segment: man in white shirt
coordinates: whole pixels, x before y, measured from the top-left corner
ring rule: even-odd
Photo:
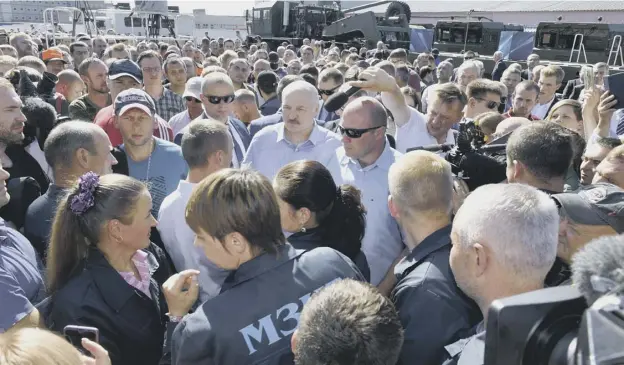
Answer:
[[[551,109],[560,99],[556,96],[556,92],[560,87],[565,75],[565,73],[561,67],[555,65],[551,65],[544,68],[540,71],[540,78],[538,84],[540,88],[540,93],[538,97],[538,103],[533,108],[531,114],[543,120],[547,116]]]
[[[383,103],[393,116],[397,128],[396,135],[396,149],[404,154],[409,148],[441,144],[455,144],[454,133],[451,128],[454,124],[459,123],[463,115],[463,110],[466,104],[466,98],[457,85],[450,83],[435,86],[430,92],[428,112],[426,116],[407,105],[404,97],[394,78],[382,70],[374,67],[363,71],[360,75],[360,81],[351,82],[350,85],[381,93]]]
[[[183,156],[189,167],[189,172],[186,180],[180,180],[177,190],[165,198],[161,205],[158,216],[159,223],[157,227],[165,247],[178,271],[193,269],[199,270],[200,300],[204,301],[218,295],[222,284],[229,272],[218,267],[208,260],[200,248],[194,246],[195,235],[185,221],[185,212],[186,206],[195,185],[211,174],[219,170],[230,166],[233,150],[233,142],[228,127],[220,121],[205,119],[199,119],[191,123],[182,137],[181,147]]]

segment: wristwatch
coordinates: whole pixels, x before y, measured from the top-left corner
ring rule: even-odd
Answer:
[[[169,320],[169,322],[173,323],[177,323],[181,322],[181,320],[185,317],[183,316],[178,316],[172,315],[168,313],[166,314]]]

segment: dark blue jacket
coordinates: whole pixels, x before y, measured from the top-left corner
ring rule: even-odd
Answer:
[[[404,342],[400,357],[399,364],[441,364],[446,358],[445,346],[471,334],[471,330],[482,318],[479,307],[457,287],[449,262],[451,246],[450,233],[450,225],[433,233],[412,250],[413,251],[394,268],[398,282],[391,294],[391,298],[394,302],[404,329]]]
[[[91,326],[99,329],[99,342],[108,352],[113,365],[159,364],[162,354],[166,320],[167,306],[160,288],[171,274],[162,250],[150,243],[149,248],[144,250],[150,254],[148,260],[152,274],[150,286],[151,298],[128,284],[122,277],[108,262],[100,250],[94,248],[90,250],[88,256],[81,264],[73,277],[58,292],[53,294],[47,325],[53,331],[62,333],[65,326],[72,325]]]
[[[282,122],[282,114],[280,109],[275,114],[263,116],[263,117],[253,120],[249,125],[249,133],[252,138],[258,132],[265,127],[276,124]]]
[[[294,249],[289,243],[279,247],[277,254],[265,253],[243,264],[226,279],[219,295],[203,303],[194,313],[187,316],[178,325],[172,337],[172,365],[196,365],[292,364],[291,337],[297,326],[302,308],[314,291],[341,278],[363,279],[359,271],[350,260],[331,248],[323,247],[307,251]]]

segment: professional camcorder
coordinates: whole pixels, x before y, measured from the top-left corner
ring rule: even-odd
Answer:
[[[495,140],[488,144],[485,143],[485,136],[479,127],[472,121],[460,123],[455,145],[448,144],[418,147],[407,150],[424,150],[437,153],[447,153],[445,158],[451,164],[453,173],[465,182],[471,192],[480,186],[493,183],[500,183],[506,179],[506,162],[504,158],[504,152],[507,144],[499,143]],[[501,152],[503,153],[502,157],[497,157]]]

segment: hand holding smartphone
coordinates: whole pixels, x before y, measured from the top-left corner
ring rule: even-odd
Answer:
[[[612,108],[616,110],[624,108],[624,73],[618,73],[620,74],[609,75],[604,77],[604,83],[605,89],[609,91],[611,95],[613,95],[617,101],[617,104]]]
[[[85,338],[97,343],[99,342],[99,330],[94,327],[81,326],[75,325],[68,325],[63,328],[63,333],[66,339],[75,347],[82,353],[86,355],[90,355],[90,351],[84,348],[82,344],[82,339]]]

